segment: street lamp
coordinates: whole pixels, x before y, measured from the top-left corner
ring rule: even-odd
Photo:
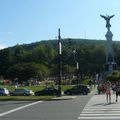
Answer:
[[[76,62],[76,66],[77,74],[77,86],[79,83],[79,64],[80,63]]]
[[[73,50],[73,51],[75,59],[76,69],[77,81],[77,86],[79,82],[78,70],[79,72],[79,64],[77,60],[76,59],[76,49]]]
[[[59,90],[58,96],[61,96],[61,78],[62,74],[61,69],[61,61],[62,49],[61,40],[60,31],[60,27],[58,30],[58,58],[59,70],[58,83],[58,92]]]

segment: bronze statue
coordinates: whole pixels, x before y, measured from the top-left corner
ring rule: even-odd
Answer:
[[[113,14],[112,16],[106,15],[107,16],[99,15],[106,20],[106,27],[109,31],[111,26],[110,23],[110,19],[115,16]]]

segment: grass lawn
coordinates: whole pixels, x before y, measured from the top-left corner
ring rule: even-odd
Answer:
[[[21,86],[17,88],[26,88],[32,90],[34,92],[39,90],[43,90],[41,89],[45,88],[45,86]],[[6,88],[10,91],[14,91],[15,90],[15,86],[2,85],[0,85],[0,88]]]
[[[0,96],[0,101],[6,101],[10,100],[17,101],[23,101],[21,100],[26,101],[32,101],[45,100],[43,101],[48,100],[50,100],[56,96]]]

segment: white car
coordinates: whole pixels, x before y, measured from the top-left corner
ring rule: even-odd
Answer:
[[[33,95],[34,95],[34,93],[31,89],[30,91],[30,94]]]
[[[9,90],[6,88],[0,88],[0,96],[4,96],[9,95]]]

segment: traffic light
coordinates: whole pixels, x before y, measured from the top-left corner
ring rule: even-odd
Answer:
[[[68,41],[68,46],[71,47],[72,45],[72,39],[69,38]]]

